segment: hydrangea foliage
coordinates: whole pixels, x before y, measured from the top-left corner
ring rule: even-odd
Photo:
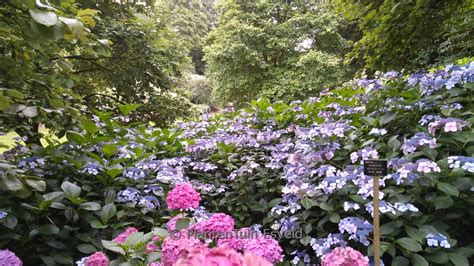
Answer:
[[[334,248],[350,246],[368,255],[371,247],[373,179],[363,174],[363,160],[381,158],[389,161],[389,174],[379,180],[380,188],[383,259],[386,264],[429,263],[463,265],[474,252],[472,240],[463,228],[472,228],[473,214],[473,119],[474,63],[462,65],[452,65],[436,70],[411,74],[389,72],[370,79],[354,80],[337,89],[322,91],[319,96],[289,103],[258,100],[239,110],[226,110],[217,114],[206,114],[194,121],[182,122],[170,129],[159,129],[144,125],[123,125],[123,120],[99,113],[97,121],[86,121],[82,132],[68,132],[68,142],[7,155],[12,166],[8,171],[26,175],[19,182],[8,181],[8,191],[22,191],[35,186],[38,196],[8,194],[0,208],[7,216],[0,220],[12,247],[18,255],[19,242],[7,233],[27,235],[23,218],[13,224],[12,217],[22,217],[15,209],[24,208],[43,216],[40,233],[47,228],[76,239],[80,244],[91,245],[93,236],[111,239],[114,230],[123,231],[130,223],[139,228],[150,228],[157,224],[165,224],[172,213],[167,207],[165,194],[180,184],[186,183],[199,193],[203,203],[199,208],[193,204],[180,205],[176,209],[194,208],[186,212],[205,227],[231,228],[225,218],[210,213],[226,213],[235,218],[232,228],[256,227],[276,233],[287,261],[317,263]],[[90,235],[78,237],[69,230],[71,225],[86,228]],[[286,238],[284,233],[302,231],[301,238]],[[33,175],[39,181],[47,180],[44,187],[26,178]],[[169,224],[169,228],[179,228],[182,222],[177,219]],[[55,229],[47,222],[48,218],[54,221]],[[69,223],[63,222],[65,214]],[[36,238],[47,237],[41,233]]]

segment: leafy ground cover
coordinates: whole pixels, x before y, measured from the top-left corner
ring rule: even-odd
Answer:
[[[319,263],[323,257],[337,247],[351,247],[365,255],[371,255],[372,207],[372,178],[362,173],[363,160],[381,158],[389,159],[389,174],[380,180],[382,258],[386,265],[468,265],[474,250],[471,234],[473,211],[474,134],[472,130],[474,63],[467,62],[461,65],[450,65],[440,69],[410,74],[391,72],[380,74],[377,78],[354,80],[337,89],[324,91],[317,97],[289,103],[259,100],[240,110],[228,110],[212,115],[205,115],[198,120],[178,123],[175,128],[161,129],[138,123],[129,123],[126,117],[134,108],[122,108],[123,117],[112,117],[111,113],[96,112],[96,116],[82,122],[82,131],[68,131],[66,143],[53,142],[47,147],[17,147],[5,153],[1,165],[1,204],[0,247],[7,247],[29,264],[70,264],[86,255],[105,250],[102,240],[111,240],[132,225],[144,232],[163,227],[175,215],[165,197],[177,184],[188,183],[199,192],[203,204],[188,213],[189,217],[213,217],[217,212],[233,216],[236,228],[249,227],[261,232],[274,232],[284,253],[282,264]],[[280,237],[289,232],[302,232],[298,238]]]

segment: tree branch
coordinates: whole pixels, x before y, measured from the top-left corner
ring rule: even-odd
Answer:
[[[126,103],[115,97],[110,95],[99,93],[92,93],[94,94],[90,94],[84,97],[83,96],[83,100],[86,100],[87,102],[87,99],[95,96],[100,96],[109,98],[117,102],[122,104],[126,104]]]

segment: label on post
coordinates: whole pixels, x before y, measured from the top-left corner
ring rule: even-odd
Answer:
[[[376,176],[383,176],[387,175],[387,160],[365,160],[363,161],[364,165],[364,173],[365,175]]]

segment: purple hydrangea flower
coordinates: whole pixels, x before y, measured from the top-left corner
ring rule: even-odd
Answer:
[[[154,196],[148,195],[140,198],[138,204],[143,207],[147,208],[148,210],[152,210],[160,207],[160,205],[159,200]]]
[[[140,193],[137,189],[130,187],[125,188],[127,189],[122,190],[117,193],[117,200],[120,202],[126,202],[137,203],[140,197]]]
[[[7,249],[5,250],[0,250],[0,265],[11,266],[22,266],[23,264],[21,260],[12,252]]]
[[[145,178],[145,172],[142,170],[138,168],[134,167],[129,167],[131,168],[126,168],[123,173],[123,176],[127,178],[129,178],[135,180],[141,179]]]
[[[368,235],[372,232],[373,228],[371,224],[367,221],[365,221],[357,217],[349,217],[342,219],[339,223],[339,229],[342,234],[346,232],[350,235],[349,240],[355,240],[367,246],[370,244],[368,238],[367,240]]]

